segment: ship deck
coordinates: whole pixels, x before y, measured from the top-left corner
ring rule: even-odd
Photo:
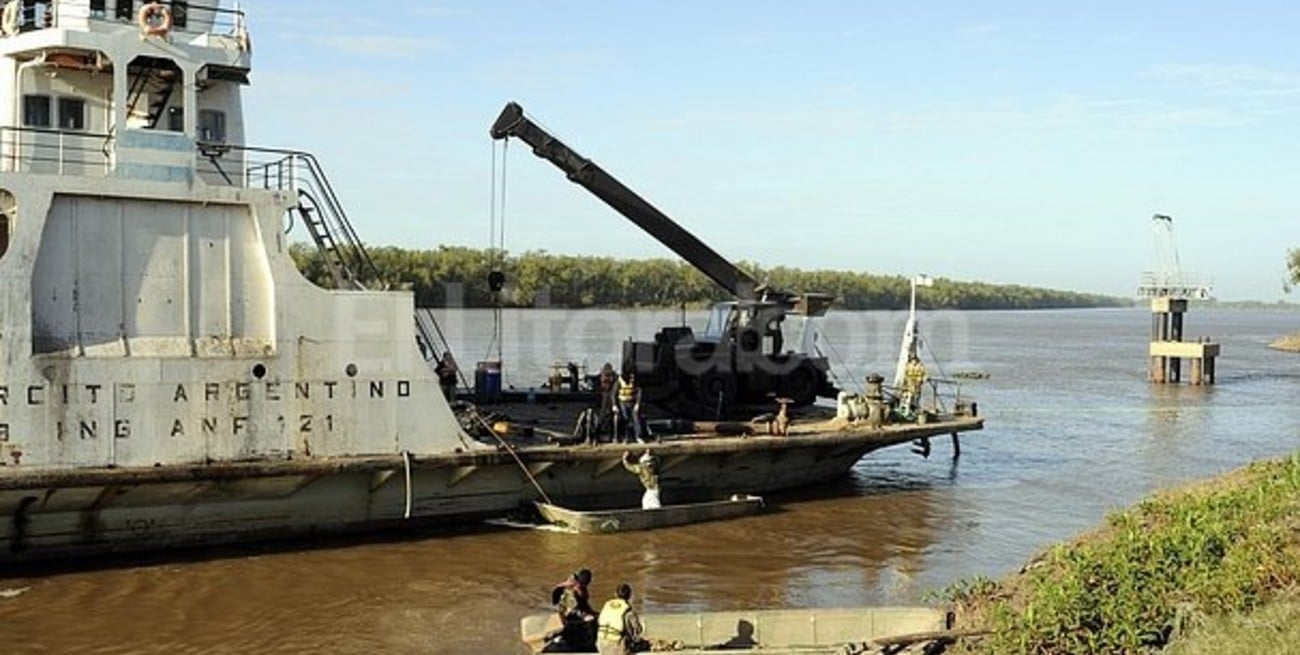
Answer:
[[[713,433],[669,435],[654,443],[599,442],[594,444],[550,444],[543,438],[506,438],[494,444],[484,441],[450,452],[425,454],[413,453],[374,454],[330,457],[284,457],[138,467],[31,468],[11,467],[0,469],[0,490],[117,485],[286,476],[317,476],[339,473],[401,470],[409,459],[411,469],[473,468],[515,463],[515,458],[526,464],[539,465],[617,460],[624,452],[635,453],[650,449],[660,458],[711,456],[739,453],[774,452],[812,447],[822,449],[872,450],[929,438],[981,430],[984,422],[981,417],[949,416],[922,424],[900,423],[880,426],[846,425],[827,419],[794,422],[788,435],[728,435]]]

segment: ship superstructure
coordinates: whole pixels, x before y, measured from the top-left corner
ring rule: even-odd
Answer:
[[[152,468],[215,462],[444,451],[467,446],[416,343],[409,293],[319,289],[302,278],[288,256],[283,227],[289,211],[301,211],[310,174],[303,154],[245,149],[240,95],[250,72],[250,42],[241,11],[183,3],[64,1],[7,3],[3,11],[0,77],[7,102],[0,102],[0,289],[3,299],[0,387],[0,474],[14,484],[16,474],[43,470]],[[22,508],[30,520],[51,507],[119,507],[132,503],[133,490],[94,488],[41,493],[35,502],[25,490],[0,491],[0,508],[7,514]]]
[[[188,4],[66,2],[17,4],[17,29],[7,8],[4,39],[0,38],[10,102],[0,106],[7,245],[0,267],[4,299],[4,461],[17,466],[145,466],[229,459],[417,451],[459,445],[447,404],[424,402],[436,385],[415,344],[409,294],[320,290],[301,279],[286,252],[283,222],[300,203],[293,181],[250,176],[239,93],[249,77],[249,41],[242,12]],[[293,172],[293,155],[285,153],[277,168]],[[409,408],[419,402],[423,416],[417,421]]]

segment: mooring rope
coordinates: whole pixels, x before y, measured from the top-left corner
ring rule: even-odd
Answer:
[[[554,504],[541,486],[519,457],[513,448],[489,425],[483,417],[474,411],[474,416],[487,430],[491,434],[496,438],[501,445],[512,457],[519,466],[526,477],[538,492],[542,499],[548,504]]]

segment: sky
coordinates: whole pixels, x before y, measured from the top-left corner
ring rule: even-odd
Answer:
[[[254,44],[252,84],[244,93],[249,145],[305,149],[320,158],[356,230],[367,243],[419,248],[455,245],[488,248],[492,216],[504,221],[507,250],[634,257],[672,257],[671,253],[517,142],[502,150],[487,130],[507,101],[518,101],[535,120],[729,258],[776,266],[909,275],[913,273],[1132,296],[1142,271],[1156,267],[1155,212],[1172,216],[1182,269],[1212,278],[1221,300],[1298,300],[1281,292],[1286,250],[1300,243],[1300,2],[1059,2],[659,0],[655,2],[547,1],[384,2],[244,0]]]

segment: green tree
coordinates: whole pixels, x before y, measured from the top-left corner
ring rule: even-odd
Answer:
[[[677,259],[616,260],[608,257],[555,254],[534,250],[520,254],[446,245],[434,250],[410,250],[388,246],[368,248],[380,279],[371,286],[412,291],[418,306],[444,306],[457,299],[468,307],[486,307],[495,302],[486,282],[490,270],[500,270],[506,275],[506,287],[500,301],[507,306],[531,306],[545,299],[547,305],[563,307],[652,307],[701,306],[727,298],[727,293],[690,265]],[[812,292],[833,294],[839,307],[846,309],[906,309],[910,293],[908,278],[849,271],[825,270],[808,271],[786,267],[765,268],[750,262],[741,262],[739,266],[770,287],[795,293]],[[1018,309],[1117,306],[1125,300],[1098,295],[1011,285],[997,285],[940,278],[917,299],[923,308],[939,309]],[[290,254],[301,273],[318,285],[330,289],[336,284],[326,262],[317,249],[304,243],[291,244]],[[1291,251],[1290,279],[1295,282],[1300,269],[1300,251]]]
[[[1286,282],[1284,284],[1286,291],[1289,292],[1294,285],[1300,284],[1300,248],[1288,250],[1287,266],[1288,270]]]

